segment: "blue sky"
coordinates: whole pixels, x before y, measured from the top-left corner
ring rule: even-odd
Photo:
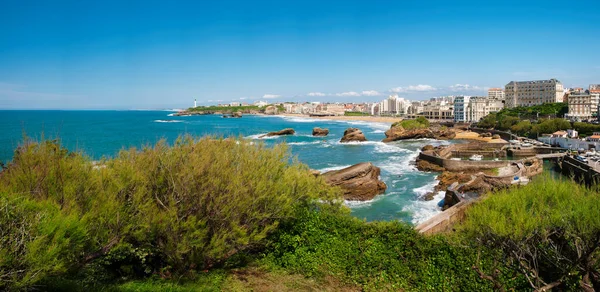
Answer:
[[[600,1],[281,1],[50,1],[2,0],[0,6],[0,109],[105,109],[178,108],[190,106],[196,97],[201,104],[235,101],[271,100],[276,101],[376,101],[394,92],[411,100],[451,94],[484,95],[486,87],[502,87],[511,80],[523,80],[557,78],[569,87],[586,87],[591,83],[600,83]]]

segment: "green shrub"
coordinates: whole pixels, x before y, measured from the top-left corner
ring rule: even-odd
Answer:
[[[287,223],[274,235],[267,261],[291,271],[310,276],[331,276],[352,283],[360,285],[366,290],[463,291],[474,291],[491,290],[491,285],[480,279],[471,266],[477,261],[477,255],[468,249],[453,244],[441,236],[427,237],[417,234],[413,227],[399,222],[379,222],[367,223],[351,216],[347,213],[327,209],[313,210],[304,209],[297,219]]]
[[[395,127],[400,126],[406,130],[422,129],[430,127],[430,123],[426,118],[422,117],[418,117],[417,119],[406,119],[392,124],[392,127]]]
[[[81,154],[69,153],[55,142],[26,143],[17,150],[14,161],[0,175],[0,191],[11,209],[17,197],[24,196],[24,200],[45,206],[56,206],[48,217],[53,228],[44,228],[47,221],[33,222],[25,227],[3,228],[6,238],[16,238],[23,228],[37,230],[39,237],[33,236],[27,246],[2,250],[2,267],[16,265],[7,259],[25,259],[24,264],[48,273],[36,273],[23,283],[28,286],[44,277],[66,271],[70,264],[109,270],[121,279],[157,273],[167,276],[217,266],[238,252],[250,249],[259,249],[267,243],[266,237],[277,229],[281,221],[292,218],[298,208],[306,208],[317,200],[330,201],[339,197],[338,190],[327,186],[322,179],[314,177],[306,166],[296,162],[289,164],[289,153],[285,144],[270,148],[244,140],[182,137],[171,148],[163,141],[151,147],[121,151],[117,157],[94,163]],[[39,243],[54,244],[56,231],[64,235],[67,231],[77,233],[77,246],[69,246],[70,240],[48,256]],[[27,219],[42,211],[17,215]],[[72,252],[75,258],[62,256],[64,252]],[[61,230],[73,226],[76,230]]]
[[[600,199],[597,190],[588,189],[571,181],[554,180],[546,174],[527,186],[503,191],[488,195],[485,199],[468,210],[466,222],[461,226],[460,231],[470,241],[482,246],[502,251],[496,261],[509,264],[513,270],[522,272],[528,279],[532,289],[558,287],[562,290],[585,290],[591,287],[599,288],[600,265],[598,261],[600,257],[600,218],[598,210]]]
[[[57,205],[49,201],[39,202],[27,198],[23,195],[9,195],[0,191],[0,290],[21,289],[32,285],[46,277],[64,273],[75,266],[89,245],[88,234],[85,226],[76,215],[64,215]]]

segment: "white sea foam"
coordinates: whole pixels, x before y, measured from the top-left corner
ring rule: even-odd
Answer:
[[[272,136],[260,137],[267,134],[268,133],[266,133],[262,133],[260,134],[250,135],[243,138],[250,139],[276,139],[280,137],[281,136]]]
[[[352,166],[350,165],[335,165],[337,166],[326,167],[328,168],[324,168],[317,170],[320,171],[322,173],[328,172],[329,171],[338,170]]]
[[[154,120],[154,122],[163,123],[178,123],[183,122],[185,121],[179,120]]]
[[[428,201],[423,200],[422,197],[429,192],[433,192],[435,187],[438,183],[437,179],[423,186],[412,189],[414,193],[420,198],[410,204],[403,207],[403,211],[411,212],[413,216],[412,223],[417,224],[421,223],[427,220],[437,214],[441,212],[441,208],[437,205],[444,197],[445,193],[444,191],[440,191],[435,194],[432,200]]]
[[[375,130],[369,133],[377,134],[380,133],[385,133],[385,131],[383,130]]]
[[[323,142],[320,141],[315,141],[311,142],[289,142],[286,144],[293,145],[304,145],[319,144]]]
[[[174,113],[170,113],[172,114],[168,114],[167,116],[174,116],[176,114]]]

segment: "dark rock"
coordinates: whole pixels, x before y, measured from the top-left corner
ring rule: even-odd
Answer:
[[[341,142],[345,142],[358,141],[360,142],[364,141],[368,141],[367,140],[361,130],[360,130],[356,128],[350,128],[346,129],[343,136],[340,141]]]
[[[443,172],[445,169],[442,167],[438,165],[427,161],[422,159],[417,159],[416,164],[417,169],[421,171],[426,171]]]
[[[385,192],[387,187],[383,181],[379,181],[380,169],[369,162],[364,162],[339,170],[326,172],[321,175],[329,185],[338,186],[343,190],[343,195],[345,200],[353,200],[364,201],[373,199],[377,195]]]
[[[240,118],[242,117],[242,113],[243,112],[240,111],[236,112],[232,113],[232,114],[231,116],[235,118]]]
[[[287,135],[291,135],[295,134],[295,130],[291,128],[287,128],[279,131],[273,132],[260,136],[259,138],[275,136]]]
[[[323,129],[318,127],[314,127],[316,128],[313,128],[312,133],[313,136],[327,136],[329,134],[329,130],[327,129]]]
[[[433,150],[436,148],[432,145],[424,145],[426,146],[422,147],[421,151],[426,151]]]

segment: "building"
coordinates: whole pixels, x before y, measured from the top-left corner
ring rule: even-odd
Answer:
[[[600,132],[593,132],[593,135],[586,138],[586,141],[591,142],[600,142]]]
[[[585,93],[577,93],[573,94],[569,94],[568,101],[568,111],[567,118],[571,120],[575,120],[579,121],[584,120],[588,120],[592,118],[592,108],[595,108],[595,113],[597,116],[598,110],[598,101],[599,100],[595,99],[595,105],[592,104],[592,95]]]
[[[501,101],[505,101],[505,94],[504,89],[500,88],[489,88],[488,91],[488,98],[493,99],[499,100]]]
[[[466,115],[466,122],[478,122],[484,117],[491,113],[500,111],[504,106],[503,101],[495,98],[487,97],[472,97],[469,101],[467,108]]]
[[[260,107],[262,107],[268,105],[268,103],[264,101],[258,101],[254,102],[254,105]]]
[[[452,121],[454,118],[454,112],[453,105],[444,100],[440,101],[434,100],[436,101],[430,101],[425,103],[422,108],[424,109],[419,113],[418,111],[410,117],[416,117],[417,115],[422,116],[429,120],[436,121]]]
[[[468,107],[470,99],[470,96],[457,96],[454,100],[454,122],[468,122]]]
[[[402,98],[397,95],[390,95],[387,99],[380,102],[380,114],[403,115],[407,113],[410,106],[410,102]]]
[[[589,87],[589,93],[594,94],[600,94],[600,84],[590,84]]]
[[[511,108],[521,106],[527,106],[538,105],[548,103],[563,102],[564,92],[564,88],[561,82],[556,79],[551,79],[547,80],[527,81],[510,81],[505,87],[505,93],[506,107]]]

